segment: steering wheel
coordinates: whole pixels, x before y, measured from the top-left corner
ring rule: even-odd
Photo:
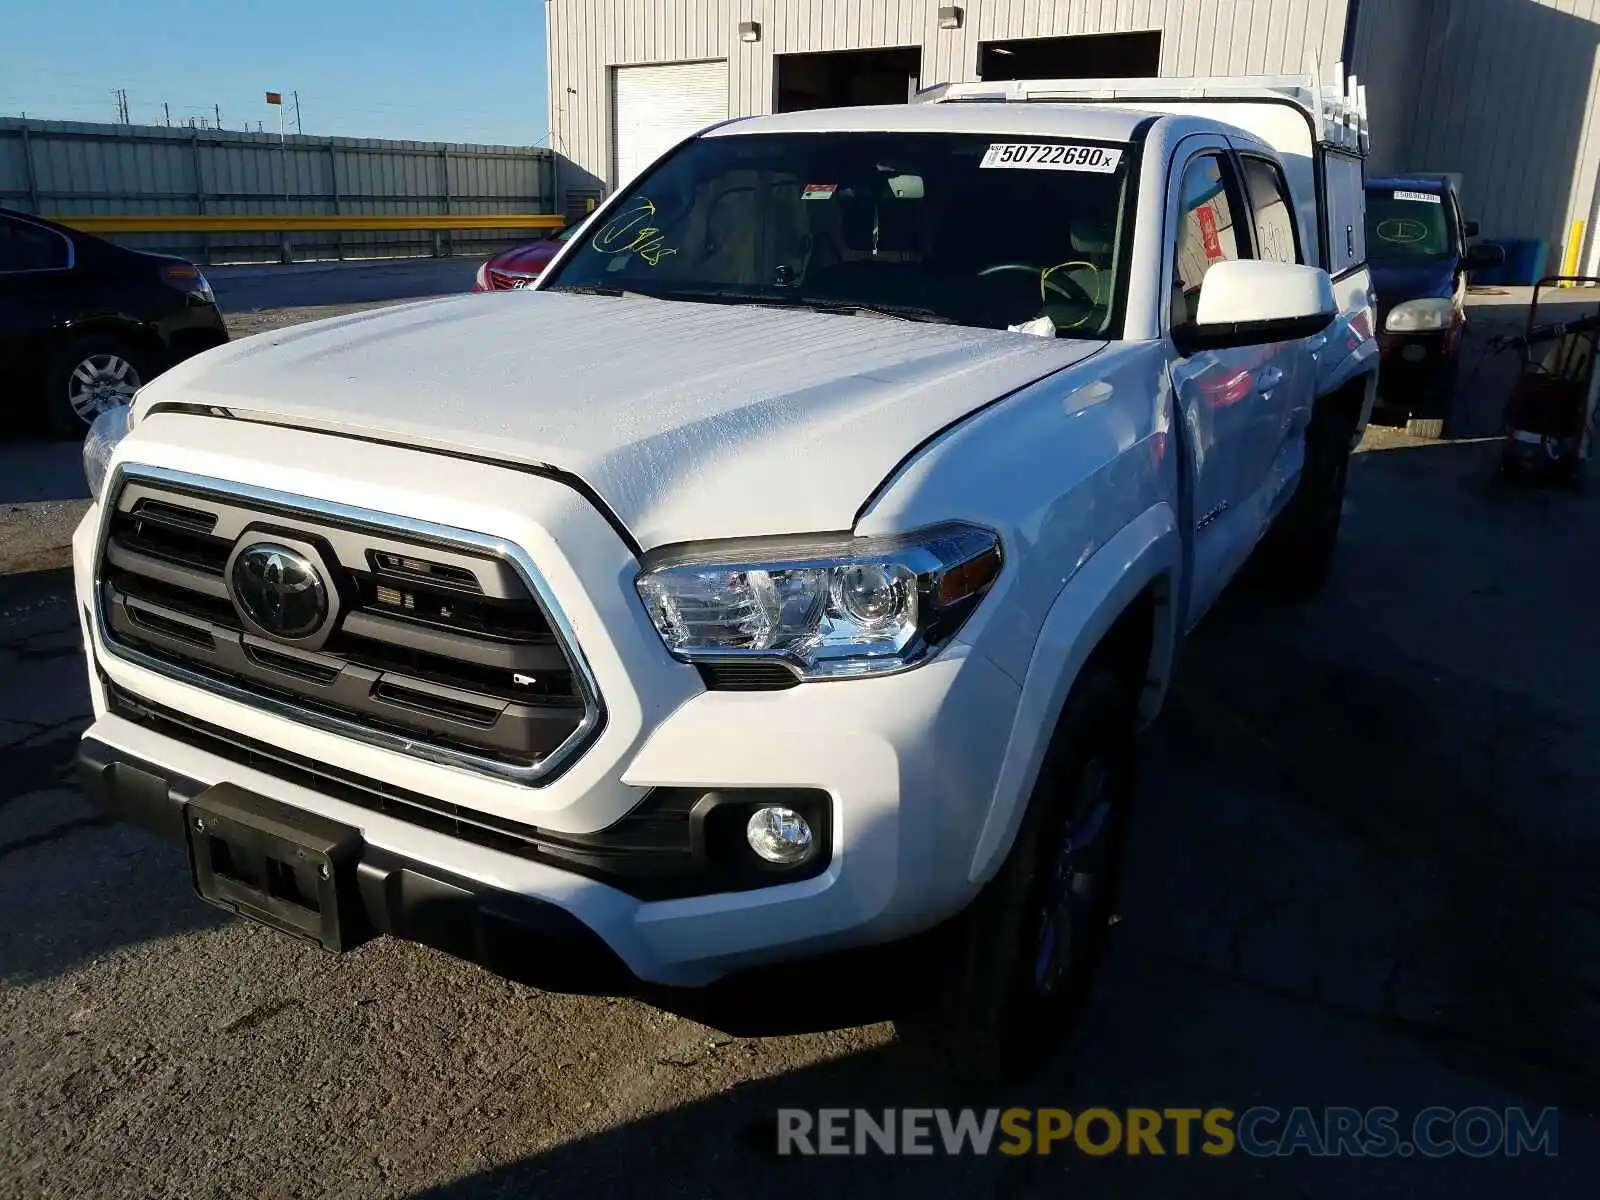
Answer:
[[[1068,277],[1056,277],[1051,274],[1057,267],[1041,267],[1027,263],[1010,262],[991,265],[978,271],[979,277],[1007,271],[1023,272],[1039,277],[1041,294],[1045,291],[1054,291],[1063,301],[1091,309],[1096,306],[1096,301],[1081,285]],[[1065,263],[1058,266],[1088,265],[1092,268],[1093,264]]]

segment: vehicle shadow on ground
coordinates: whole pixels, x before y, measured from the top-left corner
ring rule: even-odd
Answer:
[[[906,1046],[894,1043],[613,1127],[421,1194],[438,1200],[599,1194],[856,1195],[1129,1195],[1348,1195],[1370,1191],[1378,1173],[1395,1194],[1584,1194],[1577,1182],[1600,1164],[1600,979],[1593,972],[1600,941],[1600,832],[1591,802],[1600,785],[1589,729],[1600,646],[1574,638],[1600,584],[1592,499],[1527,491],[1496,479],[1492,445],[1435,442],[1357,456],[1340,565],[1328,594],[1307,607],[1274,606],[1247,583],[1233,587],[1191,640],[1166,712],[1148,738],[1127,875],[1106,966],[1072,1043],[1053,1056],[1042,1046],[1037,1078],[993,1095],[964,1092]],[[1426,1104],[1559,1106],[1563,1114],[1560,1159],[1206,1159],[1083,1155],[844,1159],[777,1156],[777,1110],[1012,1105],[1225,1106],[1237,1112],[1252,1105],[1390,1105],[1412,1114]],[[786,1005],[818,995],[802,967],[790,976]],[[1543,667],[1546,636],[1568,655],[1563,672]],[[777,1014],[753,989],[743,1013]],[[714,1005],[684,1013],[715,1027]],[[1570,553],[1588,544],[1589,558],[1575,568]]]

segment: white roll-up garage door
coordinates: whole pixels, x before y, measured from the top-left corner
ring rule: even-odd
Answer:
[[[623,186],[662,153],[689,134],[727,118],[729,105],[727,61],[620,67],[614,70],[612,115],[613,187]]]

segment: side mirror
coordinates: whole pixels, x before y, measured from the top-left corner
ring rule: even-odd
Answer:
[[[1495,268],[1503,265],[1506,257],[1504,247],[1494,243],[1482,243],[1468,247],[1462,263],[1468,270]]]
[[[1480,222],[1468,220],[1463,222],[1463,236],[1470,239],[1479,236],[1481,231]]]
[[[1328,327],[1340,312],[1329,275],[1318,267],[1257,260],[1235,260],[1216,263],[1206,273],[1200,291],[1195,321],[1172,330],[1175,346],[1186,356],[1202,351],[1297,340],[1314,336]]]

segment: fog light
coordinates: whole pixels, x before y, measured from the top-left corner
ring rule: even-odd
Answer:
[[[747,823],[746,834],[750,847],[764,860],[778,865],[791,866],[800,864],[811,855],[813,844],[813,834],[810,826],[798,812],[783,806],[766,806],[756,810]]]

